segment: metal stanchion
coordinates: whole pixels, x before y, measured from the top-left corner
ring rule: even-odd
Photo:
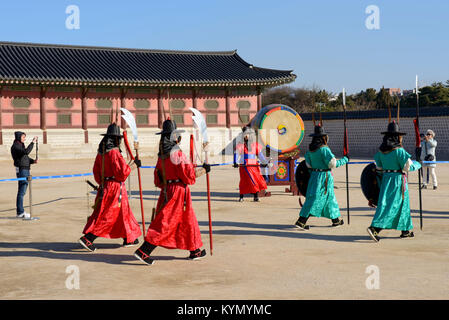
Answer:
[[[29,175],[27,178],[27,179],[29,186],[29,197],[30,217],[28,218],[23,218],[23,220],[30,221],[35,220],[39,220],[39,218],[37,217],[33,217],[32,214],[32,175]]]

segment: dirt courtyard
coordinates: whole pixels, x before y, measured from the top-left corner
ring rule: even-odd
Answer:
[[[187,261],[188,252],[158,248],[154,252],[155,264],[147,267],[133,257],[135,247],[123,248],[121,239],[96,239],[97,251],[92,253],[82,249],[78,242],[94,198],[83,177],[32,181],[33,215],[41,219],[34,221],[15,220],[15,200],[18,182],[0,182],[0,299],[191,299],[426,299],[449,299],[449,166],[442,164],[437,166],[437,174],[440,182],[438,190],[423,190],[424,230],[419,229],[417,172],[410,173],[410,195],[415,239],[399,239],[399,231],[383,231],[379,243],[372,242],[366,232],[374,213],[363,196],[359,184],[360,174],[365,165],[350,165],[350,225],[347,224],[346,207],[345,168],[334,169],[336,195],[346,224],[338,228],[331,228],[329,220],[313,218],[309,220],[311,228],[307,233],[292,227],[299,214],[298,198],[284,192],[284,187],[268,187],[273,194],[257,203],[247,196],[242,204],[238,202],[238,171],[230,166],[212,167],[211,178],[213,233],[213,255],[209,255],[209,243],[206,186],[206,178],[202,177],[191,187],[195,209],[208,256],[200,261]],[[33,176],[91,173],[93,160],[53,161],[43,160],[32,168]],[[142,169],[143,179],[145,219],[147,226],[158,193],[153,184],[153,169]],[[130,201],[136,218],[140,222],[141,218],[136,171],[132,171],[131,183],[132,197]],[[0,178],[16,177],[11,161],[0,162]],[[154,160],[143,158],[143,166],[154,165]],[[23,202],[28,206],[28,192]]]

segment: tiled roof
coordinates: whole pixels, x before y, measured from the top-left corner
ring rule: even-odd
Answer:
[[[235,51],[215,52],[174,51],[75,46],[4,42],[0,42],[0,83],[13,84],[87,85],[110,86],[273,86],[293,82],[297,77],[290,71],[277,70],[255,67],[244,61]]]

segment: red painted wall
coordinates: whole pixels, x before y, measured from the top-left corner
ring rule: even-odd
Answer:
[[[40,108],[40,87],[29,87],[24,91],[11,86],[5,86],[0,97],[2,128],[40,128],[41,121]],[[48,88],[44,99],[46,114],[46,128],[82,128],[82,96],[80,88],[72,88],[66,92],[55,88]],[[139,124],[144,127],[158,127],[158,94],[157,89],[144,90],[140,89],[127,89],[124,101],[126,108],[135,115],[148,115],[148,124]],[[198,89],[196,97],[196,106],[205,116],[209,114],[217,115],[218,123],[209,125],[222,127],[226,127],[226,95],[224,89]],[[87,124],[88,128],[107,127],[107,124],[98,124],[98,114],[111,115],[110,109],[97,108],[96,101],[100,99],[108,99],[112,101],[112,106],[115,110],[121,106],[121,94],[120,89],[107,89],[103,91],[92,88],[86,93]],[[257,96],[254,89],[244,94],[239,94],[239,88],[229,92],[231,126],[241,126],[238,116],[237,103],[242,100],[250,101],[250,108],[243,110],[241,114],[249,114],[250,118],[257,113]],[[184,115],[184,124],[179,126],[189,126],[193,125],[190,111],[188,109],[193,106],[193,91],[188,89],[183,93],[176,93],[180,90],[176,89],[169,95],[170,101],[181,99],[186,105],[182,110],[171,108],[172,115]],[[11,102],[14,97],[23,97],[29,99],[30,105],[26,108],[16,108],[12,106]],[[14,114],[28,114],[29,120],[29,125],[14,125]],[[58,98],[70,99],[72,103],[71,108],[57,108],[56,103]],[[167,92],[162,90],[162,101],[166,115],[169,116],[169,102]],[[57,123],[58,115],[71,115],[71,124],[63,125]],[[136,108],[134,104],[137,99],[146,99],[150,107],[144,109]],[[204,104],[209,100],[216,100],[218,105],[217,109],[207,109]]]

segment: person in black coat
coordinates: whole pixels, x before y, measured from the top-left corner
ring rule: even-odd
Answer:
[[[28,156],[31,152],[34,146],[37,141],[37,137],[34,137],[31,143],[26,148],[24,143],[27,135],[23,132],[18,131],[14,133],[15,139],[11,148],[11,154],[14,161],[14,165],[16,168],[16,174],[17,178],[27,178],[30,174],[30,170],[31,164],[37,163],[37,160],[32,159]],[[30,214],[24,211],[23,202],[23,198],[25,195],[28,185],[28,180],[18,180],[18,191],[16,201],[17,214],[17,218],[30,218]]]

